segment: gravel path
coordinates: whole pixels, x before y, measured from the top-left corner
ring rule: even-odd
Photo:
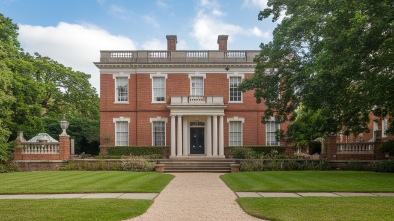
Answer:
[[[128,221],[134,221],[145,220],[149,221],[170,220],[190,220],[195,221],[202,220],[206,220],[246,221],[261,220],[245,213],[235,200],[237,198],[234,192],[231,191],[219,177],[222,174],[212,173],[176,173],[174,178],[170,183],[159,195],[155,200],[153,204],[146,213]]]

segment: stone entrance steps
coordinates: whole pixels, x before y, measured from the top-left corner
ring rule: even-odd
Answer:
[[[192,159],[169,159],[159,160],[158,163],[164,165],[164,173],[179,172],[210,172],[227,173],[231,173],[231,164],[235,164],[235,160],[229,159],[217,159],[219,158],[211,159],[196,159],[190,158]]]

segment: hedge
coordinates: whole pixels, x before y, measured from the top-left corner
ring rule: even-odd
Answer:
[[[264,154],[265,155],[272,153],[272,151],[277,151],[277,155],[278,154],[284,155],[287,148],[289,148],[290,147],[276,146],[228,146],[226,147],[225,148],[225,153],[226,155],[230,155],[232,154],[232,150],[236,148],[249,148],[251,149],[258,155]]]
[[[170,147],[166,146],[109,146],[105,147],[100,147],[102,148],[106,148],[107,151],[106,151],[109,156],[127,156],[131,155],[136,156],[160,155],[164,157],[168,156],[170,152]]]

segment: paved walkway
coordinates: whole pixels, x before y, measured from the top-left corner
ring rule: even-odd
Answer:
[[[159,195],[155,200],[153,204],[146,213],[128,221],[134,221],[153,220],[157,221],[164,220],[183,220],[203,221],[211,220],[246,221],[261,220],[245,213],[235,201],[237,197],[235,193],[229,189],[219,177],[222,174],[214,173],[176,173],[174,178],[170,183]]]

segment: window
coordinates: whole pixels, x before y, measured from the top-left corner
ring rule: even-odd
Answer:
[[[165,102],[165,77],[152,77],[152,91],[153,101],[151,102]]]
[[[203,96],[204,94],[204,90],[203,77],[191,77],[191,95],[194,96]]]
[[[242,146],[242,121],[230,121],[230,129],[229,146]]]
[[[230,92],[229,101],[232,102],[241,102],[242,100],[242,92],[238,90],[238,87],[242,80],[242,78],[240,77],[230,77],[229,80],[229,94]]]
[[[116,98],[115,102],[128,102],[128,78],[126,77],[116,77]]]
[[[280,145],[280,141],[279,143],[276,139],[276,131],[280,129],[280,124],[272,120],[273,121],[268,121],[266,124],[266,145],[269,146],[276,146]]]
[[[152,134],[153,142],[152,146],[165,146],[166,142],[165,141],[165,121],[154,121],[152,122],[153,126],[153,136]]]
[[[130,124],[126,121],[117,121],[115,122],[116,126],[116,136],[115,145],[118,146],[128,146],[128,124]]]
[[[388,123],[387,125],[388,121],[387,118],[384,118],[382,121],[382,138],[388,137],[387,136],[386,132],[388,128]]]

